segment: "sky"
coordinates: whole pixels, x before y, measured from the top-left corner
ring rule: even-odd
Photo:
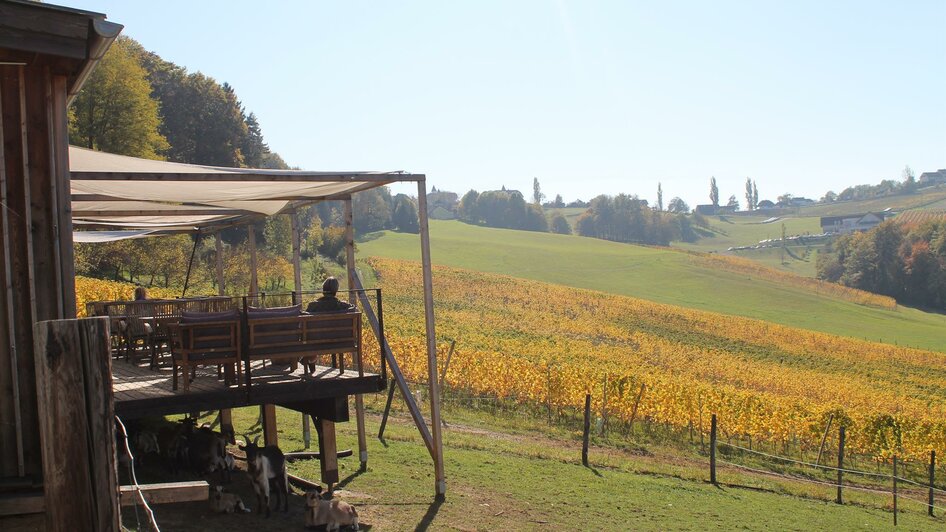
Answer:
[[[518,189],[531,198],[533,178],[537,178],[545,196],[587,200],[598,194],[633,193],[654,202],[659,181],[666,203],[677,195],[692,205],[709,202],[709,178],[716,177],[722,201],[734,194],[744,205],[745,178],[756,180],[761,200],[787,193],[818,199],[828,190],[900,177],[907,164],[918,174],[946,166],[946,0],[870,1],[534,1],[326,2],[168,1],[163,3],[97,0],[52,1],[105,14],[146,48],[175,63],[232,85],[248,112],[256,113],[267,143],[291,165],[310,170],[404,170],[427,175],[428,185],[462,194],[468,190]],[[394,190],[416,194],[416,189],[401,185]]]

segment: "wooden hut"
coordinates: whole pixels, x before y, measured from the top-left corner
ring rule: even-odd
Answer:
[[[210,235],[224,227],[251,222],[275,213],[291,213],[300,205],[327,199],[346,201],[350,260],[353,256],[351,225],[351,194],[396,181],[415,181],[418,187],[431,396],[438,396],[432,289],[424,175],[399,172],[312,172],[219,168],[141,160],[68,148],[67,105],[123,27],[101,14],[22,0],[0,0],[0,226],[3,242],[0,258],[0,441],[0,516],[45,511],[48,529],[118,529],[119,510],[112,414],[115,410],[106,319],[75,320],[73,227],[146,231],[191,229]],[[289,391],[302,410],[332,421],[323,408],[344,398],[380,388],[377,375],[327,389],[310,386],[277,388],[270,397],[237,400],[230,396],[202,406],[221,409],[246,404],[286,404],[280,390]],[[438,401],[432,401],[430,429],[413,403],[410,410],[434,461],[436,495],[443,496],[445,489]],[[202,405],[183,401],[173,410],[187,413]],[[297,290],[301,285],[298,270],[298,231],[294,231],[296,276]],[[386,360],[396,371],[396,362],[382,337]],[[398,380],[403,392],[408,392],[402,377]]]

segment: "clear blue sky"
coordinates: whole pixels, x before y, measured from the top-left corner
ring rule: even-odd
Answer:
[[[919,1],[567,2],[563,1],[297,2],[194,1],[161,3],[95,0],[54,1],[107,14],[110,20],[126,25],[124,32],[164,58],[233,85],[248,111],[256,112],[269,145],[292,165],[314,170],[405,170],[427,173],[430,185],[462,193],[469,189],[518,188],[528,196],[535,176],[548,196],[589,199],[599,193],[631,192],[654,201],[658,181],[663,183],[664,201],[679,195],[692,205],[707,202],[709,176],[716,176],[723,200],[733,193],[742,201],[746,176],[757,180],[761,199],[787,192],[817,198],[830,189],[897,178],[906,164],[917,173],[946,167],[946,0]]]

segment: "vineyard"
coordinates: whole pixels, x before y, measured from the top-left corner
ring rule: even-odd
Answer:
[[[132,300],[135,287],[134,284],[78,276],[75,278],[77,317],[84,317],[86,313],[86,303],[93,301],[103,301]],[[180,293],[169,289],[157,288],[149,288],[149,296],[153,298],[174,298],[180,296]]]
[[[578,409],[589,391],[600,413],[605,396],[611,420],[645,420],[708,433],[711,412],[725,420],[724,436],[816,449],[829,418],[847,427],[850,451],[885,458],[894,454],[921,459],[931,450],[946,452],[946,355],[825,334],[739,317],[699,311],[632,298],[438,266],[434,277],[438,337],[458,340],[446,377],[449,386],[470,392],[553,409]],[[376,258],[368,260],[385,292],[386,329],[392,348],[409,379],[424,380],[426,373],[420,269],[417,263]]]

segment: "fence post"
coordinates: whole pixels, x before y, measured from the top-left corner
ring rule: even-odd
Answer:
[[[832,413],[829,418],[828,422],[826,426],[820,446],[818,456],[816,461],[816,465],[820,465],[820,461],[822,457],[827,436],[830,430],[833,420],[834,414]]]
[[[898,501],[897,484],[898,464],[898,460],[896,454],[893,457],[893,517],[894,525],[897,526]]]
[[[603,400],[601,413],[602,417],[602,423],[600,435],[605,435],[608,422],[608,386],[609,378],[608,374],[605,374],[603,388]]]
[[[588,458],[589,436],[590,428],[591,394],[587,392],[585,399],[583,435],[582,460],[582,464],[587,467],[588,465]]]
[[[935,450],[930,450],[929,476],[928,515],[932,517],[934,515],[933,511],[934,499],[934,485],[935,465],[936,457]]]
[[[844,454],[845,438],[845,426],[841,425],[839,428],[839,437],[837,482],[837,493],[836,504],[843,504],[842,493],[842,474]]]
[[[710,475],[712,484],[717,485],[716,470],[716,460],[717,426],[717,418],[716,414],[712,414],[711,421],[710,448]]]
[[[387,399],[378,434],[378,439],[382,441],[384,432],[391,408],[396,388],[396,380],[391,378]]]

